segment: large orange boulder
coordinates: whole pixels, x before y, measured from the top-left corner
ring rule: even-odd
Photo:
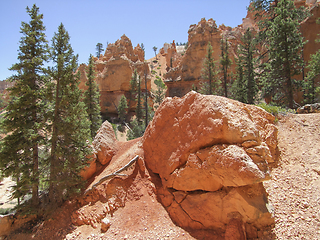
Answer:
[[[112,125],[107,121],[105,121],[101,126],[98,131],[96,135],[92,144],[93,144],[94,152],[96,156],[98,161],[103,165],[107,164],[112,158],[115,155],[117,147],[117,141]]]
[[[167,184],[171,177],[179,175],[177,171],[191,167],[195,169],[200,165],[205,163],[206,167],[211,166],[216,169],[220,165],[224,167],[223,161],[227,158],[233,159],[232,168],[237,169],[247,165],[246,171],[251,172],[254,183],[259,179],[263,180],[268,174],[267,164],[276,158],[269,149],[275,149],[275,145],[270,145],[272,141],[266,141],[268,136],[276,136],[277,128],[273,125],[274,117],[260,108],[244,104],[227,98],[216,96],[207,96],[194,92],[189,92],[184,98],[166,98],[157,111],[153,120],[147,129],[144,138],[144,146],[147,164],[153,172],[158,173]],[[248,177],[248,173],[245,174],[239,173],[242,177],[244,182],[248,182],[244,178]],[[229,182],[225,177],[222,182]],[[275,139],[273,144],[277,144]],[[206,189],[198,188],[202,190]]]
[[[145,153],[145,161],[150,170],[159,175],[163,186],[159,191],[159,197],[173,219],[180,226],[189,228],[220,229],[224,230],[229,222],[238,222],[232,217],[236,212],[244,223],[251,224],[256,228],[273,223],[267,207],[267,199],[265,190],[261,182],[269,178],[269,165],[277,161],[278,156],[277,145],[277,129],[274,124],[274,117],[259,107],[244,104],[227,98],[216,96],[207,96],[194,92],[190,92],[182,98],[166,98],[157,111],[152,122],[148,126],[143,138],[143,146]]]

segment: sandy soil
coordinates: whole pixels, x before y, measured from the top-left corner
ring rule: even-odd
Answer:
[[[282,118],[278,124],[279,132],[278,137],[279,147],[281,154],[281,158],[278,167],[273,169],[271,173],[272,179],[263,183],[269,195],[269,202],[274,206],[275,227],[273,231],[277,239],[320,239],[320,142],[320,114],[306,114],[304,115],[288,115]]]
[[[269,200],[273,207],[273,212],[275,220],[275,227],[271,231],[267,231],[258,239],[320,239],[320,146],[320,114],[307,114],[305,115],[288,115],[281,118],[277,124],[279,131],[278,137],[281,156],[278,165],[271,170],[271,180],[264,183],[269,195]],[[72,201],[65,204],[51,219],[37,223],[13,235],[8,239],[224,239],[224,237],[208,232],[194,232],[183,229],[174,224],[166,211],[157,199],[154,188],[157,184],[157,179],[153,176],[146,176],[136,169],[135,174],[131,175],[132,183],[127,192],[125,206],[120,208],[112,214],[105,216],[112,222],[108,232],[102,233],[100,223],[93,227],[91,225],[73,226],[71,222],[71,214],[78,206]],[[111,166],[119,167],[129,160],[123,154],[128,154],[127,149],[136,149],[136,141],[121,144],[120,150]],[[102,175],[97,175],[94,181],[98,180]],[[93,210],[96,203],[91,205]],[[95,215],[94,210],[90,214]],[[100,173],[105,174],[105,170]]]

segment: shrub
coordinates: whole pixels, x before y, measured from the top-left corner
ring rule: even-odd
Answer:
[[[270,113],[276,117],[276,121],[278,120],[277,117],[279,114],[283,114],[284,115],[288,113],[295,113],[295,110],[289,109],[284,108],[279,106],[267,104],[265,103],[261,103],[256,106],[260,107]]]

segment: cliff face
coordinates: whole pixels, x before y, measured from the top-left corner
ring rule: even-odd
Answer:
[[[233,28],[222,25],[218,27],[212,18],[207,21],[203,19],[197,24],[190,25],[188,41],[188,47],[185,53],[181,58],[178,64],[169,69],[165,76],[165,82],[168,88],[168,96],[182,96],[189,92],[193,85],[199,87],[201,80],[201,70],[203,66],[203,62],[207,53],[207,46],[210,41],[213,49],[213,56],[216,62],[216,67],[219,68],[219,61],[221,53],[220,46],[221,39],[223,38],[228,40],[229,56],[232,62],[229,72],[235,72],[235,60],[236,52],[240,39],[244,32],[249,27],[254,28],[253,21],[252,19],[248,18],[243,25]]]
[[[145,79],[147,82],[147,86],[148,92],[151,88],[150,75],[148,64],[144,62],[144,52],[138,44],[134,49],[130,40],[127,36],[123,35],[121,39],[112,44],[109,44],[104,55],[101,55],[99,59],[94,58],[94,64],[96,77],[96,81],[99,86],[100,92],[100,98],[101,112],[104,114],[117,114],[116,106],[118,106],[121,96],[124,95],[129,99],[130,84],[130,80],[135,69],[137,69],[138,73],[141,77],[141,87],[144,92],[145,90]],[[88,80],[85,72],[87,67],[84,63],[78,68],[81,73],[81,82],[80,87],[85,90],[85,82]],[[130,106],[132,111],[134,106]]]
[[[305,62],[310,60],[310,55],[314,54],[319,48],[320,50],[320,44],[314,40],[319,39],[318,35],[320,32],[320,24],[317,24],[316,21],[320,16],[320,8],[319,4],[317,4],[312,6],[310,12],[311,12],[311,16],[301,24],[301,31],[305,39],[305,40],[309,41],[305,44],[304,51],[304,58]]]
[[[165,82],[168,88],[167,96],[182,96],[191,90],[193,85],[198,87],[201,80],[201,71],[207,51],[208,42],[211,43],[213,50],[213,56],[216,62],[216,66],[219,67],[219,62],[221,53],[220,46],[220,42],[222,38],[227,39],[229,48],[229,57],[232,61],[232,64],[229,70],[229,75],[231,72],[235,73],[235,68],[236,66],[235,59],[237,47],[241,43],[241,39],[246,29],[250,28],[258,32],[257,21],[253,13],[248,11],[246,18],[243,19],[243,23],[235,28],[227,27],[223,25],[218,27],[212,18],[207,21],[203,19],[197,24],[190,25],[188,40],[188,48],[183,56],[172,67],[168,68],[168,72],[164,76]],[[308,41],[305,46],[303,55],[306,62],[310,59],[310,55],[315,53],[320,47],[320,43],[316,43],[315,40],[320,32],[320,25],[315,22],[320,16],[319,3],[315,0],[301,0],[295,1],[296,7],[304,6],[309,7],[312,15],[301,24],[301,30],[304,38]],[[299,93],[297,98],[296,101],[299,102]],[[302,80],[302,75],[298,77]],[[229,76],[229,81],[233,81],[232,80]],[[171,60],[167,58],[167,62]],[[170,66],[168,62],[166,66]]]

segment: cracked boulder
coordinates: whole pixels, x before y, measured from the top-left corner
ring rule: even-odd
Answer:
[[[216,96],[207,96],[194,92],[190,92],[182,98],[166,98],[157,111],[152,122],[148,126],[143,138],[143,144],[146,164],[151,171],[159,175],[162,185],[158,193],[160,198],[173,220],[182,227],[198,229],[219,229],[225,231],[228,224],[241,221],[245,224],[250,224],[258,229],[272,223],[271,215],[268,210],[267,195],[261,181],[269,179],[269,165],[276,163],[278,158],[277,143],[277,129],[274,124],[274,117],[259,107],[245,104],[227,98]]]

